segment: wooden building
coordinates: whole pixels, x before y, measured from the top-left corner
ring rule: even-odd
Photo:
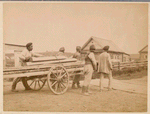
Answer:
[[[3,66],[5,67],[8,62],[7,60],[6,62],[6,57],[7,59],[9,55],[9,58],[13,57],[18,56],[18,55],[22,50],[26,48],[26,46],[24,45],[20,45],[5,43],[3,43]],[[13,61],[14,61],[15,64],[15,61],[19,61],[14,59]],[[11,61],[13,60],[8,60]]]
[[[100,38],[95,37],[91,37],[82,47],[82,54],[84,57],[85,53],[87,53],[89,50],[89,48],[92,44],[95,45],[96,48],[95,53],[96,60],[98,60],[98,56],[101,55],[99,54],[103,52],[102,48],[107,45],[110,47],[108,52],[110,55],[113,62],[126,62],[130,60],[130,55],[124,52],[120,49],[119,48],[117,45],[110,40],[108,40]]]
[[[148,60],[148,45],[147,45],[139,51],[140,56],[140,60]]]
[[[131,61],[139,61],[140,59],[139,60],[140,56],[139,54],[130,54]]]
[[[12,44],[4,43],[3,45],[4,47],[3,48],[6,53],[8,50],[21,50],[25,49],[26,46],[24,45],[20,45]]]

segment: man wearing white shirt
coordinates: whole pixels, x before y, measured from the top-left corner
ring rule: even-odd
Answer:
[[[96,46],[92,45],[90,47],[90,52],[86,55],[85,60],[84,72],[84,76],[85,76],[82,88],[82,91],[83,95],[88,95],[92,92],[89,91],[89,87],[92,77],[93,72],[97,70],[97,64],[94,53],[95,49],[95,47]]]
[[[21,65],[22,66],[26,66],[27,65],[26,62],[31,62],[32,61],[32,57],[40,57],[43,55],[33,53],[31,52],[33,49],[33,45],[30,41],[30,43],[26,44],[26,48],[22,51],[19,57],[19,58]],[[17,92],[17,90],[15,90],[17,83],[23,79],[24,78],[26,77],[16,77],[13,81],[12,87],[12,91],[15,92]],[[26,90],[29,90],[30,88],[25,87]]]
[[[28,43],[26,46],[26,47],[22,52],[19,57],[21,64],[21,66],[26,66],[26,62],[31,62],[32,61],[32,57],[40,57],[43,55],[37,54],[32,52],[33,48],[33,44],[32,43]]]

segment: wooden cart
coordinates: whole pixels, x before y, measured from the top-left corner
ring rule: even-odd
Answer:
[[[50,90],[55,94],[62,94],[66,92],[68,88],[69,84],[69,78],[70,76],[79,75],[83,75],[84,63],[81,61],[77,61],[76,59],[70,58],[71,59],[56,60],[37,62],[36,61],[28,63],[28,66],[21,67],[17,68],[13,67],[5,68],[3,70],[3,78],[9,78],[22,77],[22,81],[24,86],[36,91],[42,89],[44,86],[46,82]]]

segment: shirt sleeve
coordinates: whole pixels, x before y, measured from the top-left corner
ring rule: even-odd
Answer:
[[[20,59],[25,60],[26,59],[25,54],[26,56],[26,51],[24,51],[26,50],[22,51],[19,57]]]
[[[111,69],[112,69],[112,64],[110,56],[110,54],[108,54],[108,62]]]

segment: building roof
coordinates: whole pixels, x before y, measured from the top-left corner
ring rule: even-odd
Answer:
[[[147,45],[139,51],[139,53],[144,52],[148,52],[148,45]]]
[[[18,45],[14,44],[4,43],[5,45],[12,46],[23,47],[27,47],[24,45]]]
[[[82,50],[86,49],[85,48],[92,40],[95,41],[98,46],[96,48],[97,50],[101,50],[104,46],[108,45],[110,47],[109,50],[111,52],[118,52],[126,54],[126,53],[121,50],[113,41],[100,38],[95,37],[91,36],[93,37],[89,38],[89,40],[83,45]],[[128,54],[127,53],[127,55],[128,55]]]

